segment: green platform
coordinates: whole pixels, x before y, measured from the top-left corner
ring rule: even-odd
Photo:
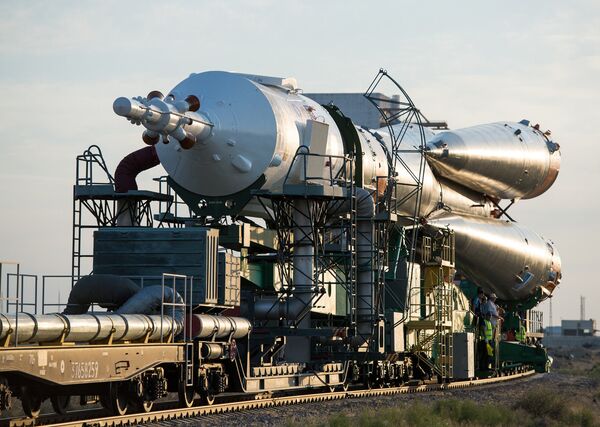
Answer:
[[[531,365],[536,371],[541,373],[545,372],[549,372],[551,361],[545,348],[541,347],[527,345],[516,342],[501,341],[499,347],[500,361],[502,365],[519,364],[524,364]]]

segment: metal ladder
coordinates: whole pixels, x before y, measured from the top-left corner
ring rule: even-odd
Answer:
[[[452,310],[453,290],[452,286],[445,282],[442,277],[441,283],[439,284],[438,288],[434,290],[436,310],[436,317],[437,353],[438,357],[436,363],[442,378],[447,379],[453,378],[453,351]]]
[[[82,228],[90,228],[82,224],[83,218],[83,210],[82,201],[76,197],[76,186],[109,185],[114,186],[114,179],[110,173],[104,159],[100,148],[96,145],[92,145],[76,158],[76,178],[73,196],[72,237],[72,267],[71,272],[72,282],[72,286],[78,281],[81,276],[82,258],[91,258],[92,254],[82,254]],[[104,173],[103,181],[99,182],[95,181],[94,170],[98,169]]]
[[[354,186],[351,181],[349,190],[350,198],[350,206],[348,230],[349,232],[349,239],[347,243],[347,249],[350,253],[350,263],[348,273],[348,283],[350,291],[350,324],[354,331],[355,335],[357,334],[358,316],[358,312],[357,308],[358,304],[358,293],[357,282],[358,266],[357,243],[357,200]]]

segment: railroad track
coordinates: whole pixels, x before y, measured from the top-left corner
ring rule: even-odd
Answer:
[[[113,416],[73,420],[57,422],[57,418],[21,419],[6,420],[1,424],[13,427],[38,426],[57,427],[105,427],[135,425],[147,423],[189,419],[205,415],[213,415],[230,413],[248,410],[270,408],[298,404],[356,398],[381,396],[412,393],[419,393],[467,388],[510,381],[534,375],[535,371],[531,370],[514,374],[490,378],[438,384],[429,384],[360,390],[339,391],[290,396],[274,397],[217,404],[206,406],[160,410],[147,413],[130,414],[122,416]],[[79,413],[74,412],[68,415],[71,419]],[[78,411],[83,415],[86,411]]]

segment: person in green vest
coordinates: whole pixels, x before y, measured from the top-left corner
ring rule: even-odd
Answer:
[[[515,332],[515,336],[516,340],[522,343],[526,343],[526,328],[523,319],[519,318],[519,323],[518,328]]]
[[[481,318],[479,326],[479,343],[478,348],[479,370],[488,370],[493,359],[494,351],[494,341],[493,326],[489,315]]]

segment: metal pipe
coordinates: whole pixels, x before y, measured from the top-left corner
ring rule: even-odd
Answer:
[[[374,317],[374,283],[375,279],[374,270],[374,254],[377,249],[374,245],[374,228],[373,219],[375,210],[373,196],[369,191],[363,188],[356,188],[357,212],[357,246],[356,250],[357,254],[357,267],[358,271],[357,278],[357,308],[358,318],[357,333],[360,340],[360,345],[366,342],[371,336],[373,331]]]
[[[245,337],[250,333],[252,326],[249,320],[240,317],[218,316],[203,314],[193,314],[191,317],[191,327],[192,331],[191,336],[197,338],[214,338],[218,339],[231,338],[237,339]]]
[[[218,359],[224,356],[224,346],[219,343],[202,343],[201,350],[201,354],[202,358],[210,360]]]
[[[135,151],[124,157],[118,165],[115,171],[115,191],[119,193],[125,193],[131,190],[138,190],[136,178],[139,173],[154,167],[160,163],[154,146],[150,146]],[[131,200],[120,199],[117,203],[118,214],[117,219],[117,226],[134,226],[138,225],[135,220],[137,216],[136,207],[136,203]]]
[[[180,294],[172,288],[167,286],[154,285],[144,287],[132,296],[118,308],[115,312],[121,314],[144,314],[148,315],[161,313],[161,308],[164,308],[164,313],[173,316],[177,322],[183,322],[185,314],[184,301]],[[163,307],[163,301],[172,305]]]
[[[163,317],[156,315],[97,313],[91,313],[79,315],[50,314],[42,315],[33,315],[26,313],[19,313],[18,316],[0,314],[0,339],[5,339],[10,333],[10,340],[13,344],[16,338],[18,343],[38,343],[59,341],[83,343],[107,340],[112,337],[112,341],[133,341],[145,339],[147,335],[149,341],[157,341],[161,339],[161,322],[163,338],[170,335],[174,328],[175,336],[182,331],[183,325],[168,316]]]
[[[294,207],[293,218],[296,225],[293,231],[294,246],[293,251],[293,297],[303,305],[306,309],[304,316],[299,322],[295,319],[288,319],[296,322],[296,326],[301,329],[311,329],[311,315],[310,311],[315,290],[314,269],[314,244],[313,225],[311,215],[312,201],[305,199],[294,200]],[[310,337],[302,336],[288,338],[285,352],[290,361],[305,362],[309,361],[311,357]]]

